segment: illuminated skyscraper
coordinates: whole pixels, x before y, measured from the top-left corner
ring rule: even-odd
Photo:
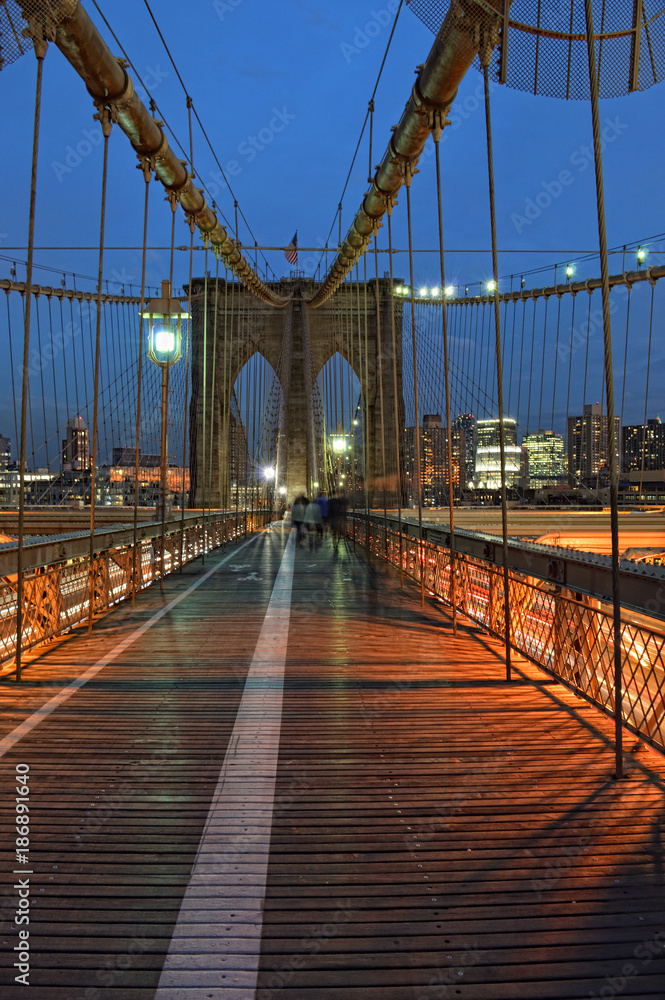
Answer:
[[[525,435],[522,442],[522,447],[528,452],[528,481],[530,487],[537,487],[565,485],[568,477],[568,466],[563,437],[551,430],[541,430],[535,433]]]
[[[660,417],[648,419],[646,426],[636,425],[624,426],[622,430],[622,466],[624,471],[653,471],[665,469],[665,424],[661,424]]]
[[[66,430],[67,436],[62,442],[62,467],[65,472],[86,470],[90,468],[90,457],[89,434],[87,426],[81,416],[75,416],[68,421]]]
[[[423,418],[423,425],[420,431],[420,451],[421,493],[423,506],[442,506],[448,502],[451,479],[454,496],[459,497],[460,487],[460,470],[464,468],[465,461],[463,436],[457,428],[452,430],[452,478],[449,474],[448,463],[447,428],[443,425],[440,414],[425,414]],[[405,454],[405,477],[410,498],[417,503],[415,444],[416,440],[415,427],[406,428]]]
[[[568,471],[574,480],[596,478],[602,468],[609,465],[608,434],[608,418],[602,411],[601,403],[584,404],[583,416],[568,416]],[[615,417],[615,429],[617,452],[620,437],[619,418]]]
[[[0,435],[0,471],[7,471],[11,463],[11,442],[9,438]]]
[[[498,418],[478,420],[476,430],[475,470],[473,482],[475,490],[499,490],[501,486],[500,437],[500,423]],[[514,418],[504,417],[504,438],[506,487],[516,486],[522,477],[522,460],[521,449],[517,444],[517,426]]]
[[[459,414],[452,422],[453,431],[458,431],[465,457],[464,466],[464,478],[462,486],[464,489],[472,482],[475,470],[475,453],[476,419],[472,413],[466,414]]]

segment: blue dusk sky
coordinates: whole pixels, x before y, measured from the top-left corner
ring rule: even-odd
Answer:
[[[240,238],[245,245],[286,246],[297,228],[300,247],[336,246],[337,224],[329,235],[390,32],[396,0],[283,0],[196,0],[185,7],[174,0],[153,0],[152,10],[253,235],[241,219]],[[539,97],[496,85],[492,99],[500,274],[509,288],[510,276],[545,269],[526,278],[528,287],[552,284],[555,267],[594,253],[598,246],[589,103]],[[102,150],[92,102],[77,74],[53,44],[45,59],[37,205],[35,264],[57,270],[35,270],[35,282],[59,285],[64,272],[77,272],[77,287],[93,289],[98,257],[92,248],[98,241]],[[662,263],[660,235],[663,231],[663,173],[665,133],[661,126],[663,86],[601,102],[609,247],[642,243],[650,247],[649,263]],[[481,75],[472,68],[461,85],[441,147],[448,282],[474,290],[491,275],[485,128]],[[36,59],[29,53],[1,71],[5,155],[0,159],[0,174],[5,195],[0,220],[0,275],[7,278],[14,260],[19,281],[24,275]],[[137,0],[97,1],[168,125],[186,151],[189,145],[185,95],[144,3]],[[107,246],[104,275],[112,291],[140,283],[143,181],[127,138],[115,127],[110,141]],[[434,35],[405,4],[402,9],[375,101],[373,160],[378,163],[412,89],[415,67],[426,60]],[[417,286],[438,284],[437,232],[434,163],[430,141],[412,188]],[[640,291],[633,319],[626,422],[642,420],[650,290]],[[160,186],[154,185],[150,210],[148,280],[153,285],[168,274],[170,211]],[[194,164],[197,175],[233,227],[234,203],[204,138],[194,123]],[[343,199],[342,231],[345,235],[367,187],[368,143],[365,135]],[[653,342],[650,415],[664,408],[661,384],[652,372],[662,370],[663,337]],[[407,248],[405,197],[394,214],[394,245]],[[83,5],[114,53],[121,54],[92,0]],[[280,277],[291,270],[281,250],[265,252],[270,271]],[[187,280],[188,253],[176,253],[175,285]],[[576,278],[596,277],[599,263],[594,259],[576,264]],[[180,213],[176,223],[176,246],[187,245],[190,233]],[[313,274],[320,256],[308,251],[300,254],[300,267]],[[408,277],[408,258],[399,254],[394,267],[397,277]],[[662,335],[663,313],[656,291],[656,322]],[[622,255],[612,255],[610,271],[622,271]],[[194,274],[203,273],[203,252],[196,252]]]

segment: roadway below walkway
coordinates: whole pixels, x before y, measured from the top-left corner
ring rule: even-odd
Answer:
[[[628,736],[626,781],[613,781],[612,722],[520,658],[507,684],[502,645],[466,621],[453,636],[450,617],[436,601],[421,607],[419,592],[347,545],[296,548],[292,534],[275,528],[192,565],[139,595],[135,610],[125,603],[98,621],[91,636],[82,630],[30,655],[21,688],[6,676],[0,684],[0,787],[3,803],[2,996],[54,1000],[431,1000],[585,999],[591,996],[651,999],[665,995],[664,757]],[[18,860],[14,848],[16,766],[30,771],[29,858]],[[18,887],[29,882],[29,993],[16,980]]]
[[[508,510],[508,532],[511,537],[523,538],[577,550],[602,554],[612,554],[609,510],[544,510],[513,507]],[[665,515],[662,511],[637,510],[628,512],[619,511],[619,552],[631,549],[659,548],[665,551]],[[501,507],[456,507],[454,513],[456,529],[502,535]],[[438,509],[423,509],[423,523],[449,524],[449,510]],[[417,511],[403,510],[403,518],[417,522]]]

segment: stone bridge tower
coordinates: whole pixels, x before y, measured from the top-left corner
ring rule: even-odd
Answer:
[[[190,429],[191,506],[203,506],[203,431],[204,395],[206,415],[205,506],[226,507],[233,499],[230,489],[230,405],[234,383],[244,366],[257,351],[273,367],[282,388],[277,447],[278,482],[286,484],[288,504],[300,493],[309,493],[312,482],[321,479],[324,460],[324,442],[316,437],[313,400],[314,382],[324,366],[338,351],[351,366],[361,386],[365,426],[365,482],[371,505],[383,504],[384,490],[389,507],[397,503],[397,443],[395,431],[395,397],[398,401],[399,427],[404,428],[404,407],[402,385],[402,299],[394,297],[397,386],[394,377],[390,282],[386,278],[379,281],[378,295],[375,281],[357,284],[347,282],[325,303],[314,309],[306,304],[320,286],[311,279],[296,277],[280,282],[280,292],[293,297],[283,308],[265,304],[237,283],[207,279],[207,304],[203,278],[192,281],[192,387]],[[207,308],[206,388],[204,394],[204,316]],[[353,336],[338,337],[341,327],[354,330]],[[383,435],[381,415],[381,389],[383,393]]]

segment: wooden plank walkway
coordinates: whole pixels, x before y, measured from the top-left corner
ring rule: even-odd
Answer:
[[[30,767],[30,993],[35,1000],[250,1000],[438,1000],[665,998],[665,884],[663,849],[665,758],[629,737],[626,781],[613,782],[612,723],[522,660],[507,685],[500,644],[466,622],[455,637],[441,604],[420,605],[418,593],[346,547],[296,550],[273,803],[251,802],[243,816],[273,810],[266,878],[254,841],[235,887],[219,890],[224,877],[194,879],[206,838],[233,829],[234,816],[215,814],[221,772],[233,758],[239,709],[285,548],[286,534],[271,530],[241,549],[216,554],[139,597],[135,611],[123,604],[86,632],[58,641],[32,658],[20,690],[7,677],[0,684],[0,740],[177,598],[182,599],[7,750],[0,760],[3,841],[0,946],[2,997],[24,997],[25,987],[14,982],[17,943],[14,834],[15,765]],[[252,916],[258,899],[263,916],[258,931]],[[200,582],[223,557],[224,565]]]

